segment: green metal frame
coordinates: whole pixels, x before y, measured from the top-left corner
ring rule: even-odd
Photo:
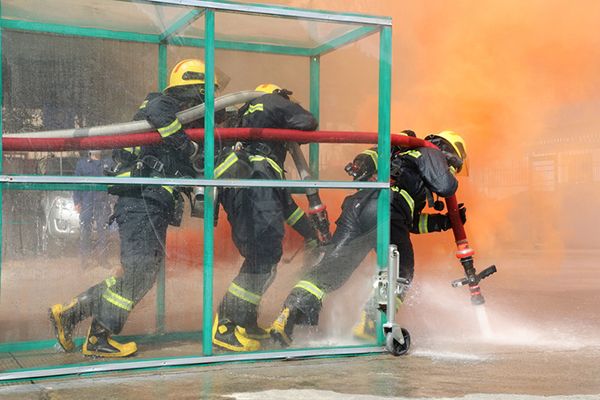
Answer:
[[[310,111],[320,120],[320,66],[321,56],[379,32],[380,38],[378,131],[379,161],[378,183],[387,184],[378,186],[380,193],[378,206],[377,257],[379,267],[384,268],[387,263],[387,245],[389,241],[389,184],[387,178],[389,174],[390,125],[391,79],[391,18],[300,9],[274,6],[243,4],[222,1],[172,0],[140,0],[140,2],[157,5],[173,5],[194,7],[159,35],[147,34],[5,19],[0,19],[0,29],[7,29],[148,43],[158,45],[158,74],[159,90],[167,86],[167,49],[169,45],[201,47],[205,48],[206,82],[210,85],[214,84],[215,49],[221,49],[310,57]],[[331,21],[331,17],[341,18],[343,23],[364,25],[328,42],[313,48],[306,48],[215,40],[215,13],[229,11],[324,21]],[[203,356],[212,356],[211,332],[212,328],[213,288],[214,203],[211,196],[206,196],[204,219],[203,330]],[[0,186],[0,201],[4,190],[9,189],[102,190],[106,184],[95,184],[21,183],[17,181],[13,183],[3,182]],[[205,121],[205,139],[204,144],[207,156],[205,162],[205,177],[210,181],[214,176],[214,120],[208,116]],[[164,334],[165,273],[163,264],[158,281],[157,331]],[[185,28],[201,17],[205,18],[206,37],[202,39],[177,36]],[[309,159],[314,182],[303,182],[304,187],[314,187],[319,175],[319,144],[311,143]],[[5,349],[30,349],[48,342],[0,344],[0,353]],[[214,90],[206,89],[206,115],[212,117],[214,110]],[[259,185],[260,181],[249,182],[248,186]],[[207,193],[215,187],[206,186]],[[321,187],[327,187],[327,183],[320,182]],[[0,179],[2,175],[2,166],[0,162]],[[0,156],[3,148],[0,142]],[[338,184],[329,187],[343,187]],[[3,4],[0,0],[0,12]],[[0,73],[0,91],[2,77]]]

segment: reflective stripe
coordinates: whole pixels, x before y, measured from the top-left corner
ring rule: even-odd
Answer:
[[[178,119],[174,119],[176,120],[168,126],[166,127],[159,128],[158,131],[162,138],[165,138],[171,135],[181,129],[182,129],[182,126]]]
[[[398,298],[396,298],[396,311],[398,311],[403,304],[403,301]]]
[[[141,147],[137,146],[139,147],[132,148],[134,147],[124,148],[123,150],[127,151],[137,156],[140,152],[141,151]]]
[[[255,105],[250,105],[248,109],[245,113],[244,115],[246,115],[252,113],[256,111],[262,111],[264,110],[263,105],[264,104],[260,103]]]
[[[411,211],[411,216],[414,212],[414,201],[410,195],[404,189],[400,189],[396,186],[392,186],[391,189],[396,192],[403,196],[409,206],[409,207]]]
[[[107,285],[107,287],[110,287],[116,284],[116,278],[114,277],[110,277],[106,279],[105,282]]]
[[[133,302],[115,293],[107,288],[102,297],[114,305],[127,311],[132,311],[134,304]]]
[[[320,300],[324,297],[326,293],[317,287],[317,286],[312,283],[308,281],[299,281],[295,286],[295,288],[300,288],[305,290],[312,294]]]
[[[419,218],[419,225],[418,227],[419,233],[428,233],[428,220],[429,214],[421,214]]]
[[[376,169],[378,169],[378,161],[377,163],[378,156],[377,152],[372,150],[366,150],[362,152],[362,154],[369,155],[372,159],[374,163]]]
[[[414,150],[409,150],[400,154],[406,154],[411,156],[415,158],[419,158],[422,154],[421,155],[420,151]]]
[[[271,166],[274,169],[279,173],[280,177],[280,179],[283,179],[283,172],[282,170],[276,162],[269,158],[261,156],[249,156],[249,161],[252,162],[258,162],[266,160]]]
[[[126,177],[130,177],[131,175],[131,171],[127,171],[117,175],[117,177],[121,178]]]
[[[145,100],[140,107],[140,109],[141,109],[145,108],[148,102],[148,100]]]
[[[239,160],[239,159],[235,153],[231,153],[214,171],[215,175],[215,179],[218,178],[229,168],[236,162]]]
[[[291,227],[304,215],[304,211],[299,207],[297,207],[297,208],[288,218],[285,222],[286,223]]]
[[[247,291],[234,283],[232,283],[229,288],[229,293],[243,300],[256,305],[260,305],[259,304],[261,300],[261,296],[255,294]]]

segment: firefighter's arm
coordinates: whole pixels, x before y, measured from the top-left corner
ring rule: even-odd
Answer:
[[[313,114],[305,109],[299,104],[291,101],[283,100],[285,103],[281,109],[283,117],[284,115],[283,129],[293,129],[307,131],[315,131],[318,127],[318,122]]]
[[[305,240],[309,248],[313,248],[319,246],[319,238],[315,228],[308,217],[300,207],[295,203],[288,189],[284,189],[284,205],[283,209],[285,221],[288,225],[299,233]]]
[[[426,185],[432,192],[437,194],[442,197],[449,197],[455,194],[458,187],[458,181],[452,172],[444,155],[438,149],[420,148],[421,157],[419,157],[417,162],[422,176]]]
[[[413,233],[418,234],[436,232],[445,231],[452,228],[449,216],[447,214],[435,213],[436,214],[421,213],[414,221],[410,230]],[[463,226],[466,222],[466,208],[463,203],[459,203],[459,213]]]
[[[176,150],[183,156],[192,159],[199,152],[199,146],[188,137],[176,115],[177,112],[181,111],[179,104],[173,99],[163,96],[152,100],[146,106],[145,116],[147,121],[155,127],[166,145]]]

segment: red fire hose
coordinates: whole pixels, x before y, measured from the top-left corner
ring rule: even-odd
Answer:
[[[6,137],[2,139],[3,151],[64,151],[94,149],[109,149],[140,146],[157,145],[163,142],[158,132],[149,132],[114,136],[78,137],[74,138],[30,138]],[[370,144],[378,142],[378,134],[374,132],[307,131],[252,128],[224,128],[215,130],[215,141],[257,140],[272,141],[283,141],[305,143],[359,143]],[[457,255],[465,271],[465,278],[454,281],[452,285],[456,287],[468,284],[471,295],[471,301],[473,305],[480,305],[485,302],[479,287],[479,281],[497,271],[496,267],[492,266],[477,274],[473,264],[473,257],[474,251],[470,248],[460,216],[456,195],[446,198],[446,203],[457,247]],[[391,134],[391,144],[410,148],[419,147],[437,147],[422,139],[401,135]],[[204,141],[204,129],[192,129],[186,131],[188,135],[193,141],[200,142]]]

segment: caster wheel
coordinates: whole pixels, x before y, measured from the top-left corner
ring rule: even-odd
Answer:
[[[390,353],[396,356],[404,355],[408,350],[410,346],[410,337],[409,332],[405,329],[401,327],[401,331],[404,339],[404,344],[400,344],[393,336],[391,332],[387,334],[386,339],[386,347]]]

